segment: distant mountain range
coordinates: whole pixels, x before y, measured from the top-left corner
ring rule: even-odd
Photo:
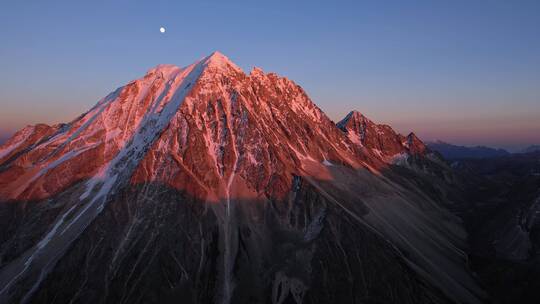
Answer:
[[[521,153],[531,153],[540,151],[540,145],[532,145],[522,150]]]
[[[504,149],[500,149],[484,146],[474,146],[472,147],[456,145],[438,140],[431,142],[426,142],[426,144],[431,150],[439,152],[443,157],[450,160],[453,159],[476,158],[476,159],[483,158],[489,158],[505,156],[512,154]],[[531,153],[540,151],[540,145],[532,145],[524,149],[514,153]]]
[[[433,142],[426,142],[427,146],[432,150],[439,152],[441,155],[447,159],[474,158],[489,158],[496,157],[505,156],[511,153],[503,149],[499,149],[483,146],[478,146],[470,147],[455,145],[441,141],[435,141]]]

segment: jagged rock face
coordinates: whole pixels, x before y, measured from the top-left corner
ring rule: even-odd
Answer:
[[[465,235],[456,218],[414,182],[419,170],[402,174],[380,156],[407,153],[421,157],[426,149],[414,135],[404,138],[387,127],[380,127],[355,114],[336,127],[297,84],[287,79],[255,69],[248,75],[221,54],[217,53],[185,68],[161,64],[146,75],[111,93],[86,113],[65,126],[43,127],[33,138],[21,132],[0,149],[0,222],[2,227],[0,254],[0,302],[65,302],[150,303],[154,302],[233,303],[322,303],[374,301],[412,303],[478,302],[482,294],[467,269],[463,252]],[[379,157],[365,147],[380,150]],[[364,136],[358,141],[351,134]]]
[[[27,149],[31,148],[36,144],[48,138],[56,132],[57,132],[65,126],[61,124],[53,126],[49,126],[44,124],[38,124],[34,126],[28,126],[15,133],[12,138],[5,143],[0,151],[0,161],[2,164],[7,162],[11,158],[16,157],[17,154],[22,152]]]
[[[357,145],[364,147],[371,153],[385,160],[389,160],[403,154],[425,154],[427,148],[420,139],[412,132],[406,137],[395,132],[390,126],[386,125],[377,124],[372,121],[359,112],[353,110],[342,120],[336,125],[345,132],[350,140]]]
[[[428,150],[426,145],[413,133],[411,133],[407,136],[407,140],[405,144],[405,145],[409,152],[409,153],[416,154],[426,154],[427,150]]]
[[[214,200],[236,198],[248,199],[263,196],[282,199],[288,193],[292,174],[303,176],[302,163],[307,162],[323,167],[320,163],[324,160],[358,168],[362,162],[355,156],[352,148],[333,124],[310,100],[300,87],[288,79],[254,69],[250,75],[246,75],[232,63],[222,58],[214,59],[209,64],[176,114],[172,118],[170,124],[147,154],[133,177],[134,182],[157,180],[179,189],[196,188],[188,191],[201,199]],[[161,176],[157,169],[165,164],[169,171]]]

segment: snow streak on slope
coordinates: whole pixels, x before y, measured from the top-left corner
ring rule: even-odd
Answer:
[[[33,286],[38,285],[49,269],[49,265],[54,265],[68,247],[84,230],[101,211],[109,195],[114,193],[114,190],[127,183],[133,171],[145,154],[147,150],[159,136],[177,110],[204,68],[204,62],[177,71],[165,85],[160,96],[156,100],[150,110],[146,113],[130,141],[120,151],[117,155],[100,170],[100,174],[88,181],[86,190],[80,198],[82,202],[71,207],[63,214],[59,218],[47,235],[21,259],[15,265],[11,264],[0,272],[0,282],[7,283],[0,293],[0,300],[8,296],[9,289],[13,283],[33,266],[41,273],[38,280]],[[93,122],[109,103],[98,104],[97,113],[92,116],[55,151],[57,151],[70,142]],[[70,220],[65,219],[69,214]],[[14,279],[7,280],[10,276]],[[29,293],[36,289],[32,288]]]

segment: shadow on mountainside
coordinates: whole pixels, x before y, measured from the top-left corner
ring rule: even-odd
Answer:
[[[540,210],[540,152],[530,154],[520,154],[490,159],[463,159],[455,161],[453,165],[465,181],[465,196],[470,205],[461,213],[470,236],[471,252],[471,266],[478,275],[495,303],[538,303],[537,291],[540,287],[540,221],[538,217]]]
[[[152,182],[125,187],[112,196],[102,212],[52,265],[33,265],[10,292],[11,299],[24,299],[34,303],[66,302],[149,303],[182,301],[186,303],[218,303],[226,296],[224,286],[229,286],[231,303],[290,303],[301,301],[305,303],[414,303],[451,302],[440,291],[412,270],[399,251],[379,233],[359,222],[356,217],[366,216],[367,211],[362,201],[347,198],[346,210],[330,201],[334,194],[331,188],[322,186],[329,191],[324,194],[305,178],[296,176],[287,199],[235,200],[227,223],[223,218],[225,202],[209,203],[163,184]],[[56,196],[40,202],[10,202],[1,204],[2,242],[2,271],[6,271],[6,265],[15,262],[44,237],[64,211],[77,201],[79,191],[76,185]],[[40,275],[39,270],[46,266],[51,267],[38,286],[34,285]],[[364,195],[368,195],[373,185],[366,185]],[[231,263],[230,274],[226,270],[225,263]],[[55,260],[52,256],[35,262]],[[329,181],[315,180],[320,186]]]

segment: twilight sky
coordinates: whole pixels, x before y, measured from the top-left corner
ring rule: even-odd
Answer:
[[[287,1],[142,1],[128,0],[106,1],[3,1],[0,5],[0,138],[26,125],[40,122],[53,123],[69,121],[88,109],[109,92],[133,79],[142,77],[149,68],[163,62],[184,66],[219,49],[247,72],[254,66],[286,76],[301,85],[321,108],[336,122],[353,108],[359,110],[377,122],[390,124],[403,134],[413,130],[425,140],[439,139],[463,145],[481,144],[514,149],[540,142],[540,1]],[[161,25],[167,30],[163,35],[158,31]]]

